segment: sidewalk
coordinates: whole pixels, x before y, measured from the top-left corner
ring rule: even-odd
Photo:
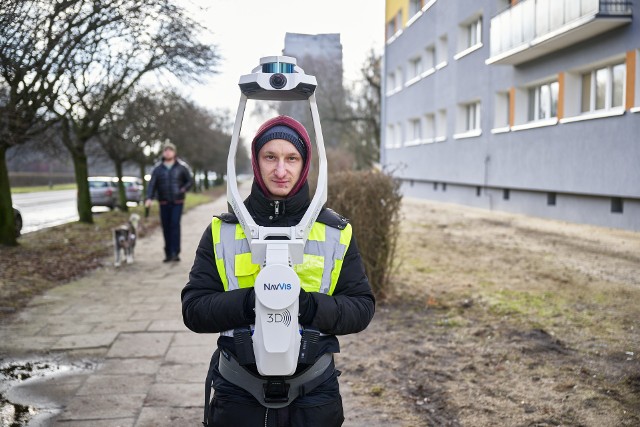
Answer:
[[[215,348],[218,334],[195,334],[184,326],[181,313],[180,291],[186,283],[197,245],[213,214],[227,210],[225,196],[214,202],[194,208],[182,217],[182,262],[163,264],[163,237],[160,229],[137,243],[135,263],[117,268],[108,266],[80,280],[55,288],[36,298],[9,323],[0,327],[0,355],[5,361],[26,361],[47,366],[61,366],[53,375],[35,376],[4,393],[11,403],[34,407],[38,413],[31,419],[30,426],[154,427],[201,426],[204,398],[204,382],[211,355]],[[342,395],[347,413],[349,387],[344,383]]]
[[[182,217],[182,262],[163,263],[163,237],[160,229],[137,243],[135,263],[118,268],[106,267],[80,280],[55,288],[36,298],[9,323],[0,329],[0,354],[7,360],[51,361],[59,358],[61,364],[70,366],[69,372],[27,381],[6,393],[10,402],[38,408],[40,414],[29,425],[84,426],[195,426],[201,423],[204,398],[204,381],[211,354],[215,348],[217,334],[195,334],[184,326],[181,313],[180,291],[186,283],[197,245],[214,213],[226,211],[226,197],[191,210]],[[83,365],[96,368],[88,372],[73,374]]]

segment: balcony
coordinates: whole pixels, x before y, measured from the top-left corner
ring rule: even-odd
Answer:
[[[632,1],[610,0],[522,0],[492,18],[490,32],[490,48],[491,56],[485,63],[490,64],[504,64],[517,65],[577,43],[590,39],[597,35],[631,22],[632,18]]]

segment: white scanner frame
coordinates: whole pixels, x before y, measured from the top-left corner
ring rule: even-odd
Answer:
[[[315,95],[316,77],[305,74],[303,69],[298,66],[295,58],[286,56],[271,56],[260,58],[260,65],[252,70],[252,74],[241,76],[239,84],[242,92],[237,111],[227,163],[227,195],[228,201],[246,235],[250,245],[253,263],[263,266],[274,263],[290,265],[302,263],[304,247],[310,231],[327,199],[327,160]],[[306,96],[308,100],[312,117],[319,160],[319,166],[317,187],[309,207],[298,225],[290,227],[265,227],[257,225],[246,208],[240,196],[237,184],[235,160],[244,113],[248,99],[286,101],[304,100]],[[262,64],[277,63],[293,64],[295,73],[284,73],[288,83],[281,89],[274,89],[268,81],[274,73],[261,73]],[[290,240],[265,240],[271,236],[284,236]],[[243,86],[251,86],[251,90],[243,90]],[[268,245],[273,245],[272,250],[267,250]],[[306,91],[300,91],[299,87],[304,87]],[[282,245],[288,246],[288,252]],[[308,93],[310,86],[312,91]]]
[[[300,327],[298,323],[299,305],[298,297],[301,289],[300,279],[292,267],[303,262],[304,247],[311,229],[327,199],[327,161],[315,96],[316,77],[305,74],[303,69],[297,66],[296,58],[283,56],[261,57],[259,66],[252,70],[252,74],[240,76],[241,95],[235,121],[227,163],[227,196],[229,205],[237,217],[249,243],[253,262],[261,268],[255,280],[255,329],[252,339],[256,365],[259,373],[266,376],[291,376],[296,370],[301,340]],[[297,225],[289,227],[270,227],[258,226],[249,213],[240,196],[237,185],[235,161],[244,113],[248,99],[286,101],[301,101],[308,100],[312,117],[319,160],[318,183],[314,196],[301,220]],[[267,239],[276,236],[286,239]]]

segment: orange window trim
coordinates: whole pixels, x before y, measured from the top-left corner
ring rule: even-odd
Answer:
[[[636,50],[632,50],[627,52],[626,57],[626,84],[625,105],[625,109],[629,110],[634,107],[635,103],[635,99],[636,69]]]
[[[565,89],[564,91],[565,85],[565,74],[562,72],[558,74],[558,96],[557,113],[557,117],[560,121],[564,116],[564,103],[565,99],[564,97]]]

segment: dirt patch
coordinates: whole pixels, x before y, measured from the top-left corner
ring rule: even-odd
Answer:
[[[395,426],[640,426],[640,320],[637,302],[640,298],[640,233],[579,225],[411,199],[404,201],[400,251],[402,262],[395,276],[395,293],[388,301],[378,304],[375,319],[365,332],[340,338],[344,351],[337,362],[351,391],[356,412],[368,413]]]

